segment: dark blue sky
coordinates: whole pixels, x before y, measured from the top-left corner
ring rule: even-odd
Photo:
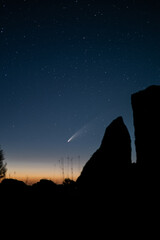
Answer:
[[[111,0],[107,1],[95,0],[6,0],[0,0],[0,7],[0,110],[0,144],[5,153],[5,157],[8,164],[8,172],[20,174],[21,169],[27,177],[35,169],[40,171],[46,168],[61,171],[62,165],[66,168],[76,167],[80,169],[99,146],[106,127],[115,118],[121,115],[129,130],[132,138],[132,145],[134,145],[134,135],[131,102],[131,94],[152,84],[160,84],[160,2],[156,0]],[[78,131],[79,132],[71,142],[67,143],[68,139]],[[133,159],[135,162],[135,154],[133,148]]]

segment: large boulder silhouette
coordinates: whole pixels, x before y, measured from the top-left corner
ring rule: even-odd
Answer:
[[[152,169],[153,171],[159,170],[160,162],[160,86],[153,85],[143,90],[136,93],[132,94],[131,99],[132,104],[134,121],[135,133],[135,141],[137,157],[137,164],[138,168],[149,170],[151,174]]]
[[[78,179],[77,178],[77,183],[82,186],[86,186],[88,185],[93,186],[98,185],[98,187],[108,183],[108,185],[118,180],[120,176],[124,177],[124,173],[126,173],[128,169],[131,164],[131,141],[129,133],[123,121],[122,117],[118,117],[107,127],[99,149],[97,150],[86,164],[83,169]]]

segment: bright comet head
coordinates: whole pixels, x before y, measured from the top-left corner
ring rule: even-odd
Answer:
[[[73,135],[71,138],[67,140],[68,144],[73,138]]]

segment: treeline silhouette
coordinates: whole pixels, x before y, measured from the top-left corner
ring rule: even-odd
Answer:
[[[160,162],[160,116],[159,112],[160,102],[160,86],[151,86],[146,89],[136,93],[131,96],[131,102],[133,110],[133,114],[135,131],[135,141],[137,156],[137,162],[132,164],[131,157],[131,141],[129,133],[123,121],[122,117],[117,118],[107,127],[99,149],[95,152],[86,164],[76,182],[67,178],[61,185],[56,184],[52,181],[43,179],[36,183],[30,186],[21,181],[13,179],[4,179],[0,184],[0,192],[4,200],[9,199],[16,204],[20,202],[28,205],[35,209],[40,203],[41,211],[50,211],[55,214],[59,212],[62,217],[67,214],[68,218],[73,220],[77,215],[83,219],[93,221],[97,213],[96,219],[101,219],[100,215],[104,215],[104,217],[108,219],[111,225],[115,220],[122,226],[122,217],[126,228],[130,228],[136,218],[136,224],[141,224],[141,220],[147,224],[154,220],[154,214],[158,212],[159,208],[160,174],[159,170]]]

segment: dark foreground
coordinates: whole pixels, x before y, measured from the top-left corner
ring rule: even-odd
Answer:
[[[139,171],[133,164],[133,168],[128,171],[128,177],[124,176],[122,178],[110,179],[104,184],[99,184],[97,178],[92,185],[80,186],[76,182],[68,181],[62,185],[57,185],[51,181],[46,180],[42,180],[36,184],[29,186],[22,182],[16,180],[6,179],[0,184],[1,222],[7,230],[13,229],[7,233],[12,235],[15,230],[20,237],[23,230],[23,235],[45,237],[47,240],[51,234],[60,238],[90,238],[94,237],[100,239],[106,238],[110,239],[117,238],[124,238],[128,239],[147,236],[152,239],[159,234],[159,217],[160,211],[159,207],[160,203],[159,190],[159,175],[146,173]]]
[[[151,223],[155,220],[158,221],[159,215],[159,208],[160,202],[159,191],[158,176],[154,176],[150,179],[151,174],[146,176],[145,174],[139,176],[138,171],[133,168],[130,172],[130,180],[124,181],[124,178],[115,180],[113,179],[105,185],[96,183],[91,186],[80,186],[75,182],[69,181],[62,185],[57,185],[51,181],[47,180],[42,180],[36,184],[29,186],[22,182],[16,180],[8,179],[3,180],[0,186],[1,207],[9,213],[8,219],[13,219],[18,216],[22,219],[27,217],[29,222],[33,220],[42,222],[45,218],[47,220],[51,219],[60,223],[58,224],[69,224],[70,226],[76,222],[81,221],[81,228],[85,222],[92,223],[106,223],[106,227],[113,223],[119,226],[124,222],[124,227],[126,228],[135,226],[138,227],[137,223]]]

